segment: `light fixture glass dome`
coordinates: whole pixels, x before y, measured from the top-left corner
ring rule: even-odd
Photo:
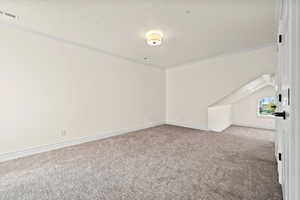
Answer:
[[[151,46],[157,46],[161,45],[163,36],[162,32],[158,31],[155,31],[153,30],[146,33],[147,44]]]

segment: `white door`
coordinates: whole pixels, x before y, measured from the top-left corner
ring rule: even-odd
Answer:
[[[279,33],[281,35],[281,40],[278,45],[279,60],[278,67],[278,95],[282,94],[282,101],[278,103],[278,115],[282,116],[284,111],[286,112],[286,120],[279,116],[278,116],[277,120],[277,153],[282,153],[282,161],[279,161],[279,172],[283,190],[283,194],[284,200],[300,200],[300,122],[300,43],[300,0],[281,0],[282,5],[281,8],[281,13],[279,27]]]
[[[279,22],[278,43],[278,60],[277,83],[277,120],[276,118],[277,126],[277,155],[278,165],[279,181],[282,185],[284,200],[291,200],[290,194],[291,178],[290,170],[292,159],[290,156],[290,149],[292,140],[291,133],[290,107],[291,103],[291,71],[289,63],[289,37],[288,0],[281,0],[280,18]]]

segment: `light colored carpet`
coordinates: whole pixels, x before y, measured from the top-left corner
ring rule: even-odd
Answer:
[[[221,134],[219,134],[165,125],[103,140],[92,142],[11,161],[0,163],[0,200],[7,200],[281,200],[281,190],[277,182],[276,162],[274,156],[274,145],[271,140],[272,132],[263,130],[237,127],[231,127]]]

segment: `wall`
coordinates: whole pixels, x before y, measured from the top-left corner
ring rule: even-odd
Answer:
[[[260,117],[257,115],[258,103],[259,99],[263,98],[264,97],[270,97],[275,96],[275,91],[273,87],[269,86],[258,91],[244,99],[243,99],[236,103],[232,105],[232,114],[233,124],[237,125],[241,125],[245,126],[262,128],[271,129],[275,129],[275,119],[271,117]]]
[[[232,125],[232,105],[221,105],[219,106],[209,107],[208,110],[208,130],[216,131],[217,132],[221,132]]]
[[[27,149],[38,146],[68,141],[78,138],[116,131],[134,129],[138,127],[145,127],[159,123],[163,123],[165,119],[165,72],[151,67],[104,55],[85,49],[65,44],[32,34],[12,29],[1,27],[0,50],[0,89],[1,93],[0,104],[0,119],[1,123],[0,130],[1,135],[0,146],[0,154]]]
[[[255,51],[243,52],[238,54],[218,57],[213,59],[208,59],[201,62],[188,64],[182,67],[167,70],[166,74],[167,84],[167,122],[171,124],[185,125],[185,126],[203,129],[207,129],[208,120],[207,111],[208,106],[216,102],[248,82],[263,74],[274,73],[275,69],[276,54],[273,47],[267,47]]]

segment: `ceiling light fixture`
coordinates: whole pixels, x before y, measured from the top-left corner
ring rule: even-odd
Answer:
[[[158,31],[152,31],[154,30],[147,32],[146,34],[147,44],[151,46],[157,46],[161,45],[163,36],[162,32]]]

